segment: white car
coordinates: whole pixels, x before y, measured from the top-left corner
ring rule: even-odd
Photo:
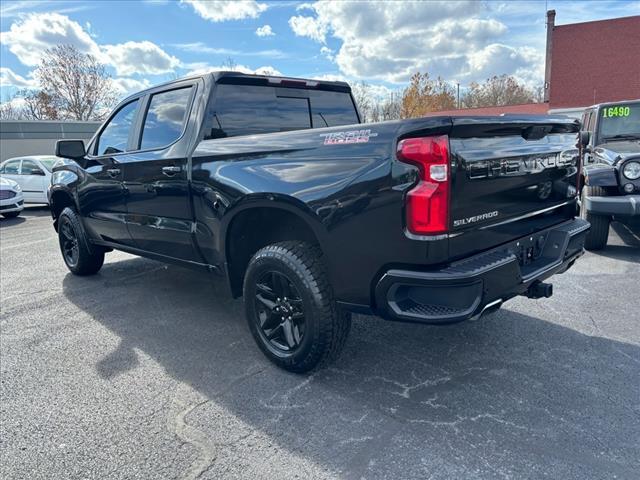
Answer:
[[[0,175],[4,178],[12,180],[18,183],[22,189],[25,203],[37,203],[48,204],[47,191],[51,181],[52,169],[55,163],[62,161],[59,157],[42,155],[35,155],[29,156],[11,158],[6,160],[0,164]]]
[[[23,209],[23,204],[24,200],[20,185],[14,181],[0,176],[0,214],[5,217],[9,218],[18,216]]]

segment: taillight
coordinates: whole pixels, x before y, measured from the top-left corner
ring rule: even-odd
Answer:
[[[420,235],[430,235],[448,232],[449,218],[450,176],[449,167],[449,141],[446,135],[438,136],[406,139],[399,142],[397,152],[398,160],[418,166],[420,173],[420,182],[411,190],[407,193],[406,206],[406,221],[408,230],[412,233]]]

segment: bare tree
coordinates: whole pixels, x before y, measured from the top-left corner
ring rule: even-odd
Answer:
[[[22,90],[20,94],[24,100],[24,106],[22,109],[22,117],[29,120],[55,120],[59,119],[60,106],[57,103],[55,98],[43,90],[38,91],[30,90]]]
[[[221,66],[223,70],[230,71],[235,71],[238,67],[238,65],[233,58],[229,56],[222,64]]]
[[[372,96],[370,85],[362,81],[353,85],[352,86],[352,94],[357,107],[362,117],[362,121],[366,123],[376,121],[373,117],[374,111],[376,104],[375,100]]]
[[[491,77],[481,84],[476,83],[472,83],[462,99],[462,105],[467,108],[510,105],[534,102],[534,92],[513,77],[503,74],[503,75]]]
[[[22,109],[15,106],[12,98],[0,104],[0,120],[19,120],[24,118],[23,115]]]
[[[57,118],[80,120],[87,120],[100,119],[105,116],[116,101],[116,96],[112,81],[104,65],[100,63],[92,55],[83,53],[71,45],[59,45],[46,51],[40,64],[35,71],[35,77],[39,82],[42,94],[51,98],[51,103],[57,108]]]

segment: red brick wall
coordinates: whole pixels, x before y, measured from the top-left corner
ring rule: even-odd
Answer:
[[[640,16],[608,20],[555,26],[553,32],[550,91],[550,108],[582,107],[597,103],[640,98]]]

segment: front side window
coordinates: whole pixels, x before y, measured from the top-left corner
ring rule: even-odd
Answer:
[[[20,160],[13,160],[8,162],[4,165],[0,171],[0,173],[17,175],[19,172],[20,164]]]
[[[23,160],[21,170],[21,174],[24,175],[36,175],[42,172],[41,168],[34,162],[30,160]]]
[[[135,117],[139,101],[136,99],[122,107],[111,119],[97,139],[95,151],[97,155],[107,155],[124,152],[127,148],[130,133]]]
[[[167,146],[175,141],[181,136],[184,126],[188,110],[192,87],[188,87],[159,93],[152,95],[145,119],[142,135],[140,148],[144,150],[158,148]]]

